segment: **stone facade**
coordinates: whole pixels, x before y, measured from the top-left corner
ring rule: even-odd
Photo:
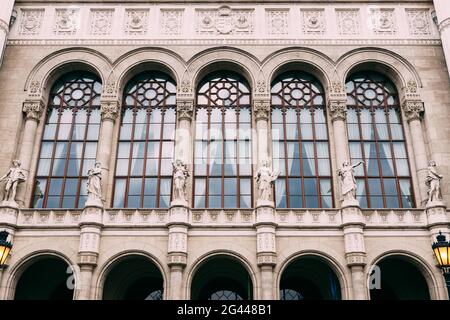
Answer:
[[[254,299],[278,299],[281,275],[291,261],[305,255],[315,256],[326,262],[337,275],[343,299],[369,299],[369,291],[365,283],[374,264],[391,255],[399,255],[415,264],[424,276],[432,299],[447,299],[444,280],[433,257],[431,244],[439,230],[448,235],[450,213],[444,205],[425,208],[426,198],[425,176],[428,160],[433,159],[444,178],[442,188],[444,202],[450,202],[450,132],[447,128],[450,117],[450,83],[446,61],[450,55],[450,11],[439,1],[397,1],[396,5],[380,1],[366,2],[248,1],[244,4],[234,1],[225,4],[197,1],[190,4],[160,1],[152,3],[142,2],[50,1],[45,3],[29,0],[8,0],[9,12],[0,21],[0,43],[6,42],[0,74],[0,172],[6,172],[14,158],[20,159],[30,178],[18,189],[19,208],[0,207],[0,226],[12,234],[13,251],[0,279],[0,299],[12,299],[21,273],[37,256],[48,255],[59,257],[69,265],[79,265],[81,288],[75,292],[75,299],[101,299],[105,277],[115,261],[127,255],[136,254],[150,258],[164,276],[164,299],[190,299],[193,276],[204,260],[215,255],[227,255],[240,261],[251,277]],[[111,207],[122,94],[125,83],[134,75],[143,70],[163,70],[177,82],[178,128],[192,133],[196,86],[209,71],[231,68],[245,77],[251,86],[254,105],[254,162],[271,157],[269,128],[270,84],[282,70],[302,70],[315,75],[324,87],[328,105],[328,124],[336,207],[331,209],[275,209],[270,204],[249,209],[225,209],[203,210],[192,208],[191,190],[187,190],[188,206],[175,205],[168,209],[124,209]],[[386,75],[394,82],[402,102],[402,111],[416,204],[415,209],[361,209],[357,207],[340,207],[337,169],[349,158],[345,121],[345,79],[353,70],[376,70]],[[49,91],[56,78],[71,70],[85,70],[97,74],[103,83],[102,102],[102,119],[97,160],[102,164],[105,207],[91,206],[81,209],[34,209],[30,206]],[[177,146],[175,157],[192,166],[192,137],[189,143]],[[8,27],[13,4],[18,18]],[[435,9],[439,18],[436,25],[431,14]]]

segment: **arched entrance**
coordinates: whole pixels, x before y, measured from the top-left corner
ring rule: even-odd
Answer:
[[[164,281],[162,274],[156,265],[149,259],[145,257],[137,255],[131,255],[122,258],[111,267],[106,277],[103,288],[103,300],[163,300]]]
[[[289,263],[285,270],[283,271],[280,282],[280,300],[341,300],[341,291],[339,281],[335,273],[329,265],[319,257],[313,256],[302,256]]]
[[[371,300],[430,300],[430,292],[426,281],[422,273],[413,261],[407,257],[401,256],[391,256],[384,258],[376,264],[379,267],[380,285],[379,289],[374,288],[370,290],[370,296]],[[375,280],[369,282],[375,284]]]
[[[62,259],[54,256],[42,256],[35,259],[28,264],[18,280],[16,287],[14,299],[17,300],[72,300],[74,295],[73,280],[73,273],[68,269],[69,265]]]
[[[237,259],[227,256],[222,255],[212,257],[206,260],[196,271],[191,284],[191,300],[251,300],[253,297],[253,285],[249,274],[245,267]]]

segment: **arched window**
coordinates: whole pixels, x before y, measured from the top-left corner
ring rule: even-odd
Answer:
[[[170,204],[172,185],[172,164],[174,148],[174,136],[176,120],[176,84],[165,74],[154,72],[147,72],[139,75],[129,82],[124,91],[124,103],[119,137],[115,176],[113,207],[148,208],[167,208]]]
[[[351,75],[346,84],[348,113],[347,112],[348,134],[351,160],[353,164],[359,161],[364,161],[365,165],[357,166],[355,176],[357,184],[357,197],[362,207],[377,208],[412,208],[414,204],[409,164],[404,134],[400,112],[397,92],[392,82],[382,75],[372,72],[364,72]]]
[[[200,83],[197,96],[195,146],[194,178],[194,204],[196,208],[247,208],[252,207],[252,174],[251,151],[251,119],[250,90],[245,80],[237,74],[221,72],[211,75]]]
[[[331,169],[327,126],[326,122],[324,96],[322,86],[313,76],[303,72],[287,72],[273,81],[271,91],[272,109],[273,168],[281,173],[275,183],[275,201],[278,208],[328,208],[333,207]]]
[[[93,74],[77,72],[65,75],[56,82],[51,91],[45,125],[42,140],[33,198],[33,207],[40,208],[76,208],[84,206],[87,195],[86,187],[87,171],[92,168],[95,162],[100,121],[100,104],[101,84],[99,79]]]

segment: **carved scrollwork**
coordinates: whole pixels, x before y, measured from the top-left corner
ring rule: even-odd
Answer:
[[[23,105],[22,111],[26,114],[26,119],[32,119],[38,121],[39,121],[42,115],[44,109],[44,105],[42,101],[40,100],[32,100],[28,101],[25,101]]]
[[[253,102],[253,107],[256,120],[262,119],[267,121],[269,119],[270,111],[270,101],[268,100],[257,100]]]
[[[418,100],[406,100],[403,104],[403,108],[406,119],[409,122],[415,120],[420,120],[421,116],[424,111],[424,107],[422,101]]]
[[[194,102],[191,100],[178,100],[177,103],[177,108],[178,118],[179,120],[184,119],[192,120],[193,113],[194,107]]]
[[[102,101],[101,104],[101,111],[102,119],[108,119],[114,121],[115,121],[118,115],[119,111],[119,103],[116,101]]]
[[[344,121],[346,118],[347,114],[347,110],[346,101],[339,101],[331,100],[329,103],[329,114],[332,121],[340,120]]]

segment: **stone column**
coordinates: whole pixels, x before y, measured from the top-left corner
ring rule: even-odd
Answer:
[[[174,205],[170,208],[169,217],[169,222],[167,226],[169,229],[168,254],[168,264],[170,268],[170,276],[167,296],[169,300],[177,300],[186,299],[183,294],[183,272],[187,262],[187,242],[189,223],[189,210],[186,206],[178,205]]]
[[[257,160],[259,164],[263,160],[269,160],[269,139],[268,141],[269,133],[269,127],[270,105],[270,101],[267,97],[266,99],[258,99],[253,102],[253,112],[255,117],[256,125],[256,130],[257,138],[256,136],[257,146]]]
[[[437,17],[437,21],[441,39],[443,49],[449,74],[450,76],[450,8],[448,0],[434,0],[434,5]]]
[[[177,300],[186,299],[183,293],[183,275],[184,269],[187,263],[187,245],[189,222],[189,202],[187,199],[191,193],[189,188],[190,182],[186,177],[186,186],[185,199],[173,199],[169,213],[169,221],[167,225],[169,230],[168,251],[168,264],[170,268],[170,274],[167,297],[171,300]],[[177,124],[175,142],[175,160],[181,160],[188,168],[192,163],[192,156],[191,147],[193,143],[192,139],[191,128],[194,105],[194,101],[192,97],[177,98]]]
[[[106,201],[108,192],[107,184],[109,180],[109,171],[112,149],[113,143],[113,139],[114,125],[119,113],[120,109],[120,105],[118,100],[101,100],[101,121],[98,144],[97,150],[96,161],[100,163],[102,168],[102,179],[104,186],[102,189],[103,193],[102,198]]]
[[[330,118],[332,122],[333,128],[333,132],[335,148],[335,154],[337,166],[340,167],[342,164],[350,159],[348,143],[346,121],[347,109],[346,104],[346,100],[329,100],[328,106],[328,110]]]
[[[21,142],[18,151],[18,158],[21,162],[22,169],[29,175],[31,166],[31,162],[33,158],[33,152],[36,141],[36,134],[39,122],[42,116],[44,109],[44,105],[43,101],[39,99],[40,100],[26,100],[23,105],[23,110],[25,117]],[[27,183],[20,184],[17,190],[16,200],[19,205],[23,207],[27,191],[32,189],[33,185],[33,179],[28,179]]]
[[[334,153],[336,168],[340,168],[344,162],[350,161],[350,157],[348,143],[346,119],[347,115],[347,97],[345,88],[342,82],[338,80],[333,80],[328,90],[327,99],[328,107],[327,114],[332,123],[332,133],[334,145]],[[336,206],[339,206],[341,200],[339,195],[341,194],[340,184],[337,182],[335,189],[335,200]],[[335,179],[339,178],[335,175],[333,175]],[[334,169],[333,172],[337,172]]]
[[[420,201],[419,205],[423,207],[428,198],[426,184],[425,184],[427,173],[428,162],[426,148],[421,121],[421,114],[423,113],[424,109],[422,101],[418,98],[415,99],[405,98],[402,104],[403,112],[408,123],[412,142],[411,144],[413,149],[417,178],[418,180]],[[410,91],[414,91],[415,94],[417,89],[415,82],[412,81],[408,83],[411,88],[407,89],[407,95],[411,95]]]
[[[364,231],[363,229],[365,225],[361,211],[358,205],[346,205],[344,201],[342,211],[342,215],[345,249],[345,256],[347,261],[347,265],[350,269],[352,282],[352,299],[357,300],[368,300],[367,291],[367,284],[364,273],[364,269],[366,264],[366,253],[364,241]]]
[[[265,300],[271,300],[275,298],[274,294],[275,292],[273,285],[274,279],[273,271],[276,264],[276,213],[273,201],[257,199],[256,204],[256,222],[254,226],[257,232],[257,263],[260,269],[261,275],[260,299]],[[256,121],[257,161],[257,167],[259,168],[263,161],[272,159],[269,152],[269,129],[270,103],[270,96],[259,94],[255,99],[253,103],[253,113]]]
[[[192,150],[191,150],[193,143],[192,129],[191,127],[194,108],[194,102],[193,98],[177,98],[177,119],[176,140],[176,150],[175,148],[176,159],[182,160],[185,164],[190,165],[192,164]]]
[[[274,276],[273,271],[276,264],[277,253],[276,252],[276,227],[275,210],[273,206],[259,206],[256,210],[256,220],[255,227],[257,231],[257,263],[260,269],[261,275],[261,282],[260,295],[259,299],[264,300],[271,300],[275,299],[274,280]]]
[[[92,287],[93,289],[92,278],[93,272],[97,264],[99,253],[101,236],[101,232],[103,225],[103,208],[99,206],[86,206],[83,210],[79,225],[80,229],[80,241],[78,255],[78,263],[80,270],[74,270],[76,273],[75,300],[88,300],[93,298]]]
[[[0,11],[0,64],[3,59],[4,51],[6,47],[7,36],[8,36],[10,26],[11,16],[15,0],[2,0],[1,4],[2,8]]]

